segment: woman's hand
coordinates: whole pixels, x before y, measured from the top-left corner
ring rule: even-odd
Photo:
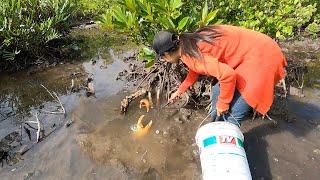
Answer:
[[[171,95],[168,101],[169,103],[173,103],[178,99],[181,94],[182,93],[178,90],[176,91],[172,94]]]
[[[218,108],[216,108],[217,116],[220,116],[226,113],[228,111],[226,110],[222,110]]]

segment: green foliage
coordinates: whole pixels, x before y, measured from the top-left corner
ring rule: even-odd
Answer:
[[[101,14],[106,12],[109,8],[109,4],[112,4],[113,1],[111,0],[78,0],[79,4],[83,14],[86,16],[88,16],[93,15],[93,16]]]
[[[145,47],[141,49],[139,53],[138,58],[141,60],[145,60],[146,62],[147,60],[146,65],[147,68],[152,66],[154,63],[155,55],[154,51],[146,47]]]
[[[314,17],[319,7],[317,0],[226,0],[212,1],[214,0],[205,1],[195,0],[191,1],[187,0],[117,0],[114,4],[110,5],[110,10],[102,16],[101,21],[103,25],[121,32],[127,33],[137,40],[150,44],[155,33],[161,29],[169,29],[178,32],[192,31],[200,27],[215,23],[231,24],[245,27],[265,33],[275,38],[281,39],[285,39],[299,33],[299,30],[307,26]],[[319,22],[314,22],[308,29],[313,31],[317,29]]]
[[[223,0],[215,1],[211,0],[207,1],[193,0],[194,1],[184,0],[115,0],[113,4],[110,4],[110,9],[100,17],[101,23],[104,27],[128,34],[136,40],[142,42],[146,45],[150,45],[153,39],[155,33],[162,29],[172,30],[179,33],[187,31],[193,31],[207,25],[216,23],[231,24],[241,26],[258,31],[262,32],[278,39],[285,39],[293,36],[299,33],[302,28],[307,27],[307,31],[314,33],[319,33],[319,22],[315,12],[319,12],[319,5],[316,0]],[[148,65],[153,64],[152,58],[154,55],[148,55],[147,49],[143,49],[140,53],[140,58],[148,61]],[[314,19],[314,22],[310,24],[311,19]]]
[[[18,59],[22,62],[18,62],[17,56],[24,55],[24,58],[31,57],[36,57],[42,55],[48,43],[53,40],[61,37],[61,32],[66,30],[70,27],[68,21],[73,13],[77,10],[77,0],[2,0],[0,7],[0,40],[1,44],[0,49],[0,67],[2,68],[9,64],[17,66],[23,63],[26,65],[28,60],[24,59]]]
[[[314,16],[314,18],[313,22],[306,27],[306,31],[310,33],[315,36],[316,36],[316,34],[320,32],[320,12]]]
[[[222,0],[218,1],[211,1],[210,6],[214,7],[219,10],[217,17],[223,23],[232,24],[245,27],[251,29],[259,31],[269,35],[275,38],[281,39],[285,39],[294,35],[300,29],[308,23],[314,15],[317,9],[316,6],[318,5],[312,0],[261,0],[257,1],[253,0]]]
[[[180,0],[119,0],[114,4],[112,5],[111,10],[102,15],[100,20],[103,26],[117,30],[124,33],[127,33],[132,36],[135,40],[145,42],[150,44],[155,33],[161,29],[169,29],[178,32],[190,31],[209,24],[214,21],[218,11],[208,7],[208,3],[206,1],[194,3],[198,5],[192,6],[188,1],[184,2]],[[201,11],[201,13],[197,12]]]

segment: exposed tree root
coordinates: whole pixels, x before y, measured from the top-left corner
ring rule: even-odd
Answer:
[[[161,99],[168,99],[171,93],[175,91],[184,79],[188,71],[186,67],[182,63],[176,64],[169,64],[171,63],[157,61],[150,69],[144,68],[144,64],[135,60],[137,58],[131,58],[130,67],[119,74],[118,79],[125,77],[128,82],[139,82],[136,86],[136,91],[132,94],[121,101],[121,112],[126,112],[128,107],[131,102],[141,96],[148,94],[148,98],[151,99],[151,93],[155,94],[157,107],[160,107]],[[275,101],[273,105],[271,114],[275,114],[280,115],[281,118],[288,120],[287,103],[287,96],[290,91],[289,89],[291,85],[297,86],[302,89],[303,87],[303,79],[304,75],[307,71],[305,63],[303,62],[288,61],[289,64],[287,68],[287,78],[279,83],[275,89]],[[210,109],[211,95],[211,87],[217,83],[216,78],[200,77],[198,81],[190,89],[186,94],[184,106],[188,104],[198,108],[206,107]],[[267,117],[270,121],[275,122],[269,115]],[[255,112],[253,120],[257,114]],[[129,68],[133,66],[135,68]]]
[[[121,108],[120,108],[122,113],[126,113],[128,107],[130,102],[131,102],[141,96],[145,95],[147,93],[146,89],[141,89],[139,90],[134,93],[130,95],[125,97],[121,102]]]

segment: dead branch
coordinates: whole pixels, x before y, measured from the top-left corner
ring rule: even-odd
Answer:
[[[37,136],[37,142],[39,142],[40,138],[41,127],[41,123],[39,119],[38,118],[38,113],[35,113],[34,115],[36,119],[36,121],[27,121],[26,123],[38,124],[37,125],[37,134],[36,132]]]
[[[157,88],[156,91],[156,101],[157,107],[160,107],[160,92],[161,92],[160,88]]]
[[[125,97],[121,102],[121,108],[120,108],[122,113],[125,113],[126,112],[128,107],[130,103],[131,102],[141,96],[146,94],[147,92],[147,90],[143,88],[130,95]]]
[[[157,67],[152,70],[144,77],[136,88],[137,91],[138,89],[142,84],[154,71],[158,69]]]
[[[41,110],[41,112],[48,114],[65,114],[62,112],[57,112],[53,111]]]
[[[44,85],[40,84],[50,95],[57,103],[59,103],[61,111],[54,111],[40,110],[43,112],[49,114],[64,114],[64,116],[66,112],[64,107],[61,102],[56,92],[52,91],[51,93],[48,89],[48,87],[47,89]]]
[[[54,96],[52,94],[44,85],[40,84],[50,95],[54,100],[56,100]]]
[[[152,95],[150,91],[148,91],[148,99],[150,103],[151,108],[153,108],[153,102]]]
[[[66,113],[65,109],[60,100],[58,96],[55,92],[53,92],[57,99],[61,107],[63,115],[64,114]]]

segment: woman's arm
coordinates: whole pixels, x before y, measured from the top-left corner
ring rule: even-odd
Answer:
[[[188,88],[194,84],[197,80],[199,76],[199,74],[190,69],[189,70],[188,74],[187,76],[181,85],[179,86],[178,90],[181,94],[182,93],[186,92]]]
[[[229,105],[233,98],[234,93],[236,84],[236,74],[233,68],[232,68],[226,64],[220,62],[215,58],[212,56],[208,55],[204,55],[204,59],[200,62],[202,65],[200,66],[207,75],[215,76],[218,80],[220,85],[220,95],[218,96],[218,100],[216,106],[219,109],[225,111],[229,109]]]

